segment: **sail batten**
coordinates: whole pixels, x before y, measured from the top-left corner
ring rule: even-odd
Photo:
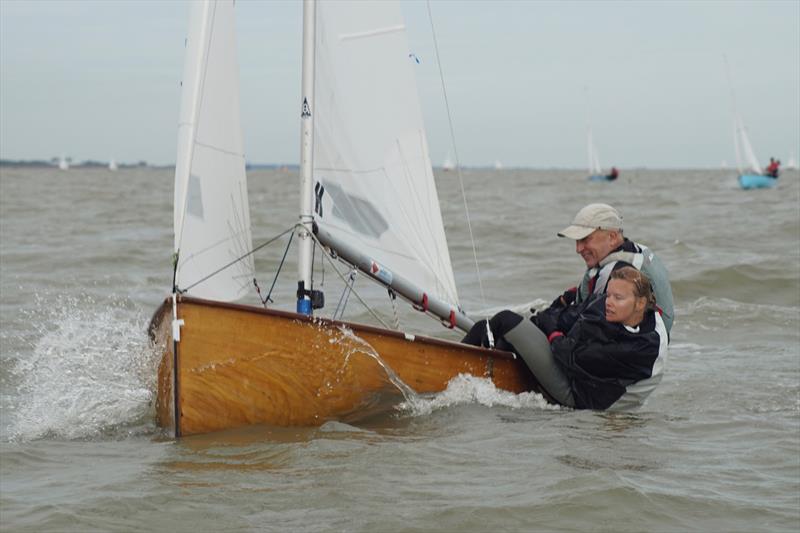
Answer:
[[[357,33],[340,35],[339,39],[343,41],[354,39],[358,39],[372,37],[394,32],[404,32],[406,28],[401,24],[395,26],[366,31]]]

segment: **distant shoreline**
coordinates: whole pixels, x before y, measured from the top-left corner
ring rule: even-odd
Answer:
[[[508,166],[501,169],[497,169],[489,165],[477,165],[473,166],[461,166],[461,170],[491,170],[501,172],[505,171],[526,170],[571,171],[579,172],[587,170],[580,167],[561,167],[553,166],[549,167],[523,166],[518,167]],[[0,159],[0,167],[54,168],[58,168],[59,160],[22,160]],[[626,172],[646,170],[715,170],[736,172],[736,168],[710,167],[653,167],[637,166],[635,167],[617,167]],[[263,163],[246,163],[246,170],[268,170],[299,171],[299,164]],[[175,169],[175,164],[152,164],[145,161],[130,163],[116,163],[117,169],[132,168]],[[87,160],[80,162],[68,161],[70,168],[109,168],[109,162]],[[449,169],[445,170],[440,166],[433,166],[433,170],[456,173],[456,169]]]
[[[22,160],[0,159],[0,167],[54,168],[59,168],[59,160]],[[151,164],[145,161],[140,161],[133,163],[116,163],[117,168],[143,168],[166,169],[174,169],[175,164]],[[108,168],[111,162],[88,160],[79,162],[69,161],[69,168]],[[300,167],[295,164],[249,164],[245,167],[249,170],[252,169],[279,169],[296,170]]]

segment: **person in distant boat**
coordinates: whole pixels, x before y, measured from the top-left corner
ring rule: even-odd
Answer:
[[[551,315],[543,315],[536,325],[511,311],[502,311],[488,320],[488,325],[497,341],[496,347],[514,352],[521,356],[544,391],[553,400],[562,405],[579,409],[621,409],[641,406],[660,381],[668,351],[666,327],[655,306],[655,296],[649,279],[640,270],[627,266],[612,272],[606,293],[593,295],[578,306],[580,312],[569,315],[569,320],[561,323]],[[487,322],[483,319],[473,326],[462,342],[475,345],[488,346]]]
[[[612,167],[609,174],[606,177],[607,180],[612,181],[617,179],[619,174],[618,170],[616,167]]]
[[[658,257],[647,247],[623,237],[622,217],[616,209],[606,204],[596,203],[587,205],[576,214],[571,225],[559,232],[558,236],[575,240],[577,253],[584,259],[587,269],[579,285],[566,290],[563,294],[556,298],[548,308],[531,316],[531,320],[536,322],[540,316],[551,315],[568,322],[573,319],[569,314],[576,315],[579,311],[579,305],[589,299],[591,295],[605,293],[612,272],[625,266],[631,266],[645,273],[652,282],[658,310],[669,334],[674,320],[673,298],[667,270]],[[562,332],[567,329],[565,325],[561,325]]]
[[[773,178],[778,178],[780,164],[780,160],[775,160],[774,158],[770,158],[770,163],[766,169],[766,175]]]

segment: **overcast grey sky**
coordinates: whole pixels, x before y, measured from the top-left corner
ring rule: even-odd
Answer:
[[[730,91],[722,55],[727,55],[739,108],[758,158],[800,156],[800,0],[763,1],[629,2],[470,1],[432,0],[431,6],[462,164],[546,167],[586,167],[586,121],[590,119],[603,166],[716,167],[723,161],[734,166]],[[94,159],[172,164],[175,157],[181,74],[189,5],[182,1],[34,1],[0,0],[0,157],[7,159],[42,159],[64,154],[78,160]],[[249,162],[296,163],[299,155],[300,2],[238,0],[237,9],[245,146]],[[452,151],[425,1],[404,2],[411,49],[420,59],[417,78],[434,165]]]

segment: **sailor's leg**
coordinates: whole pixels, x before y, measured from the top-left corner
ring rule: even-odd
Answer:
[[[521,356],[539,383],[553,399],[565,406],[574,407],[575,403],[567,378],[554,361],[549,342],[541,330],[528,320],[522,320],[512,329],[504,334],[505,339],[513,345],[515,353]]]
[[[495,343],[495,347],[502,350],[513,351],[513,347],[503,340],[503,335],[508,331],[512,329],[524,319],[521,315],[508,310],[504,310],[496,314],[489,320],[489,324]],[[487,324],[487,320],[480,320],[475,323],[461,342],[467,344],[478,346],[489,347]]]
[[[508,310],[504,310],[494,315],[489,322],[490,327],[495,340],[495,348],[501,350],[514,352],[515,350],[513,345],[505,339],[505,334],[516,327],[520,322],[524,321],[524,317],[514,312]]]
[[[471,329],[461,341],[462,343],[477,346],[484,346],[486,326],[486,320],[481,320],[474,323]]]

